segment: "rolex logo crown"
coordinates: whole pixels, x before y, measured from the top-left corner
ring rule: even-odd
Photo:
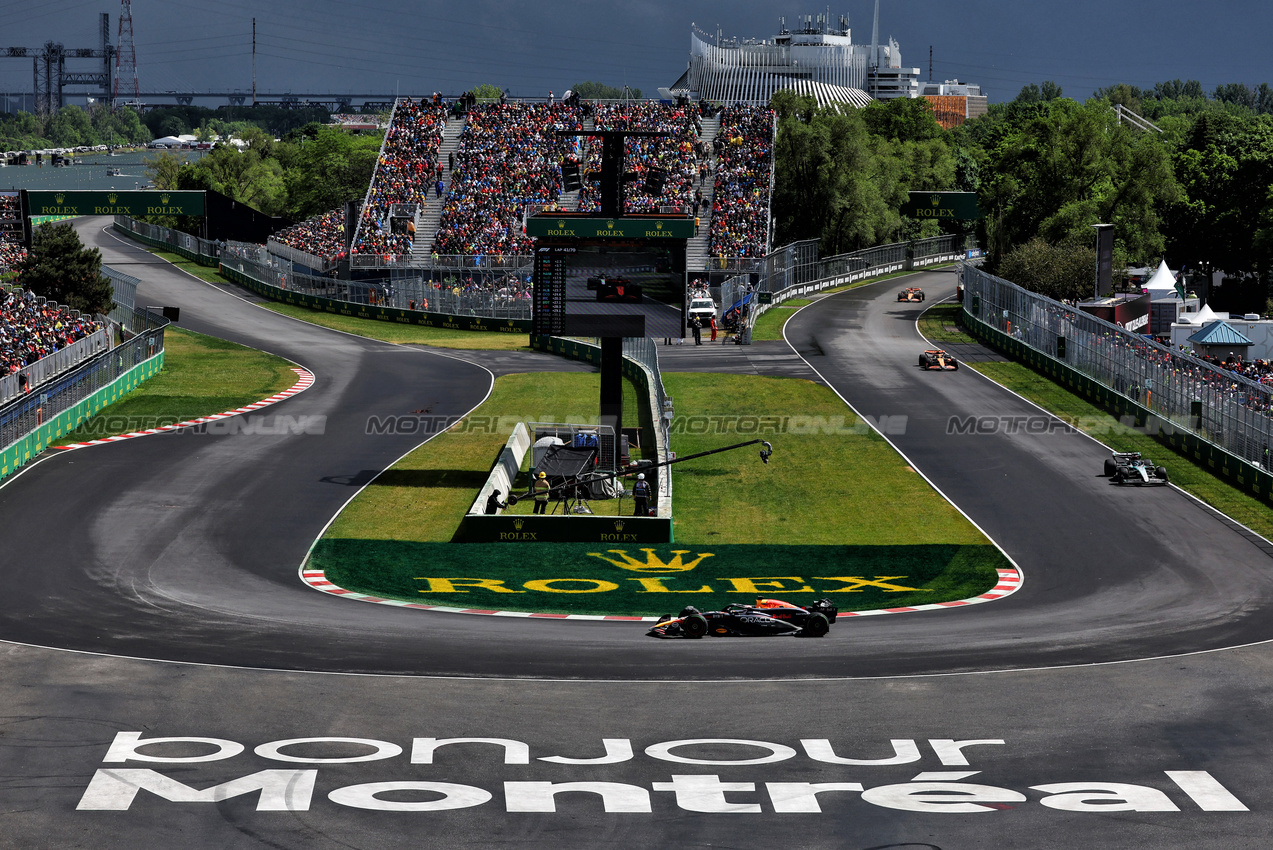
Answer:
[[[639,551],[646,553],[645,561],[638,560],[623,550],[606,550],[611,554],[619,556],[621,560],[609,557],[600,553],[586,553],[590,556],[599,558],[621,569],[644,573],[674,573],[692,570],[708,557],[713,557],[712,553],[698,553],[697,557],[687,563],[683,561],[682,556],[689,554],[689,550],[673,550],[671,560],[664,562],[652,548],[644,548]],[[616,521],[616,530],[621,529],[623,521]]]
[[[615,530],[620,532],[623,530],[625,522],[620,518],[619,520],[616,520],[614,524]]]
[[[110,193],[108,196],[108,202],[113,205],[117,203],[118,197],[115,193]]]
[[[565,228],[566,221],[562,220],[558,220],[557,225],[559,229],[561,229]]]
[[[160,196],[161,204],[168,205],[170,200],[170,196],[166,193]]]
[[[65,195],[59,192],[55,196],[56,203],[60,205],[64,203],[65,199]]]
[[[524,524],[524,520],[521,518],[516,518],[513,523],[515,529],[519,531],[521,530]]]
[[[932,206],[936,207],[940,205],[941,199],[941,195],[933,194],[930,199]]]

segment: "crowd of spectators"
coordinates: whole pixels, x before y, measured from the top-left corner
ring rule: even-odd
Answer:
[[[557,201],[562,191],[561,160],[575,149],[576,138],[556,136],[557,130],[582,130],[580,108],[562,103],[537,104],[517,103],[470,104],[451,176],[451,186],[433,246],[435,254],[530,254],[534,241],[524,235],[522,220],[526,206],[549,206]]]
[[[653,131],[670,133],[665,137],[630,137],[625,140],[625,171],[637,175],[638,180],[628,183],[625,190],[625,213],[658,212],[660,206],[679,206],[689,211],[695,203],[697,187],[705,180],[709,166],[709,150],[700,140],[702,131],[699,109],[689,105],[669,105],[652,100],[596,105],[594,112],[595,129]],[[600,185],[594,181],[584,181],[579,208],[583,212],[600,211]],[[589,138],[584,173],[600,171],[603,146],[600,138]],[[665,176],[661,193],[656,197],[644,191],[645,179],[651,169],[661,170]]]
[[[713,257],[762,257],[767,253],[771,182],[771,171],[775,113],[767,107],[735,105],[720,112],[720,127],[713,144],[717,159],[710,230],[710,252]]]
[[[40,302],[33,293],[16,290],[0,294],[0,375],[14,372],[101,329],[101,325],[89,318],[80,316],[69,308]]]
[[[440,185],[438,153],[442,141],[446,118],[444,107],[426,101],[407,98],[398,103],[377,165],[352,252],[356,254],[402,255],[411,252],[412,234],[391,234],[389,215],[394,204],[424,204],[436,182]]]
[[[329,261],[341,259],[345,256],[345,240],[344,209],[337,209],[281,230],[272,237],[283,244]]]
[[[12,270],[27,255],[21,243],[22,229],[18,194],[2,194],[0,198],[0,273]]]

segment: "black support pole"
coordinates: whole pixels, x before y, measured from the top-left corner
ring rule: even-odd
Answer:
[[[613,428],[617,448],[622,426],[622,337],[604,337],[600,339],[601,345],[600,384],[600,426]]]

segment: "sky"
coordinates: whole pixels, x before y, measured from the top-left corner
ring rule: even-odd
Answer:
[[[687,65],[691,24],[732,37],[772,39],[782,15],[793,29],[798,15],[824,13],[827,7],[749,0],[522,0],[392,3],[387,0],[217,0],[133,0],[131,13],[141,91],[252,91],[252,17],[257,19],[257,93],[455,94],[487,82],[515,95],[541,97],[587,80],[638,88],[648,97],[675,81]],[[1052,80],[1080,101],[1100,87],[1122,82],[1144,87],[1175,78],[1200,80],[1208,92],[1224,82],[1273,83],[1273,4],[1267,0],[1212,0],[1187,4],[1178,0],[1068,0],[1064,3],[1009,0],[880,0],[880,36],[900,42],[903,65],[921,68],[921,80],[929,77],[929,47],[933,50],[932,79],[979,83],[994,102],[1010,100],[1027,84]],[[68,49],[99,46],[99,13],[108,11],[114,44],[122,5],[108,0],[0,0],[0,47],[40,47],[47,41],[61,41]],[[873,0],[853,0],[829,8],[832,19],[847,13],[855,42],[870,44]],[[32,60],[0,56],[0,92],[31,92]],[[67,70],[96,71],[101,60],[71,60]]]

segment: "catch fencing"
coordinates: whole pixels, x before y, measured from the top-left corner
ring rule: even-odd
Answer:
[[[1269,387],[1054,300],[1039,295],[966,264],[961,269],[965,315],[977,326],[993,330],[991,342],[1018,346],[1081,375],[1139,409],[1138,423],[1150,432],[1171,438],[1189,434],[1251,466],[1269,468],[1265,452],[1273,441],[1273,394]]]
[[[115,227],[130,234],[138,240],[157,248],[168,250],[201,265],[216,266],[219,261],[221,243],[205,239],[157,225],[138,221],[126,215],[116,215],[114,219]]]
[[[485,265],[465,265],[460,258],[448,258],[454,263],[432,269],[404,269],[395,271],[390,278],[375,280],[341,280],[329,275],[313,275],[296,272],[291,261],[276,255],[264,247],[247,243],[227,242],[222,255],[223,265],[277,289],[365,307],[387,308],[455,317],[485,318],[503,321],[529,321],[531,317],[530,281],[532,273],[531,258],[508,258]]]
[[[756,282],[752,285],[750,275],[741,275],[726,282],[733,300],[728,302],[722,285],[722,304],[745,302],[746,340],[756,319],[770,308],[792,298],[900,271],[916,270],[967,258],[967,237],[960,235],[943,236],[883,245],[822,259],[818,257],[817,240],[806,240],[781,248],[755,263]],[[748,297],[752,289],[761,295]]]
[[[116,400],[161,368],[166,322],[162,317],[139,317],[133,322],[137,326],[153,325],[150,329],[109,350],[101,351],[77,367],[0,406],[0,478],[8,475],[48,446],[52,441],[77,427],[102,408]]]

